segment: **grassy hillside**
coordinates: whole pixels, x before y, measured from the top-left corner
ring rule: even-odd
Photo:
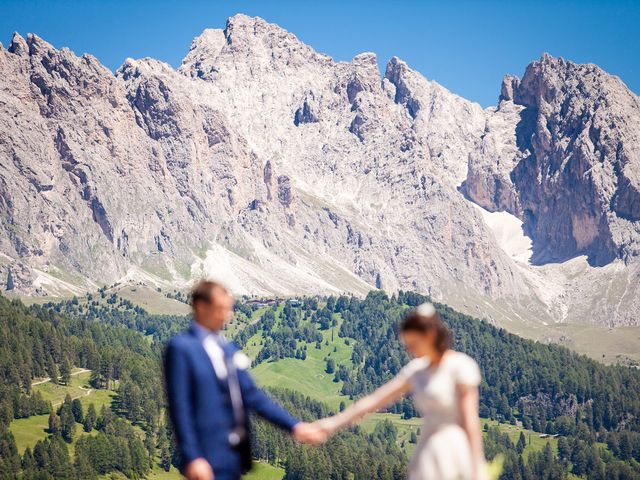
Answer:
[[[52,402],[54,408],[60,405],[68,393],[74,399],[79,398],[85,411],[92,402],[99,413],[103,405],[110,406],[116,394],[114,390],[98,390],[91,388],[88,381],[92,372],[81,369],[75,369],[68,385],[55,385],[47,379],[35,381],[32,388],[42,394],[44,399]],[[33,448],[37,441],[48,437],[48,415],[37,415],[27,418],[13,420],[9,427],[15,438],[18,451],[22,454],[27,447]],[[82,425],[76,424],[76,436],[70,446],[70,453],[73,453],[73,446],[79,437],[88,434],[82,430]]]
[[[342,382],[333,382],[334,375],[326,373],[326,358],[333,358],[336,364],[351,365],[351,358],[353,342],[339,337],[337,333],[342,322],[340,316],[336,315],[337,324],[332,336],[332,330],[322,331],[321,349],[318,349],[309,344],[306,359],[284,358],[277,361],[269,361],[261,363],[253,368],[253,372],[259,384],[264,387],[278,387],[292,389],[328,405],[336,411],[341,402],[350,403],[349,398],[341,394]],[[257,354],[264,339],[260,331],[247,342],[245,351],[253,360]]]
[[[85,413],[92,402],[98,413],[105,406],[110,407],[116,395],[115,390],[100,390],[92,388],[89,384],[91,371],[80,369],[74,369],[69,385],[60,384],[56,385],[48,380],[35,380],[32,389],[41,393],[45,399],[52,402],[54,409],[62,403],[68,393],[72,399],[80,398]],[[15,438],[17,448],[21,455],[27,447],[33,448],[37,441],[48,437],[48,415],[37,415],[27,418],[14,420],[9,427]],[[95,435],[98,431],[84,432],[82,424],[76,423],[75,435],[69,446],[69,452],[72,459],[75,451],[75,445],[80,438],[86,435]]]
[[[116,286],[106,291],[108,294],[115,293],[119,296],[126,299],[143,308],[148,312],[152,314],[173,315],[184,315],[190,313],[190,307],[186,304],[173,298],[167,297],[167,294],[173,295],[173,292],[161,290],[144,285],[128,285]]]
[[[68,393],[72,399],[78,398],[82,401],[84,408],[88,407],[89,403],[93,403],[98,411],[105,405],[110,405],[115,393],[113,390],[96,390],[89,385],[90,371],[85,369],[74,369],[71,375],[71,380],[68,385],[55,385],[47,379],[41,380],[36,380],[33,385],[33,389],[40,392],[43,396],[45,400],[51,401],[54,407],[60,405]]]
[[[340,401],[349,402],[348,397],[339,394],[337,384],[331,381],[332,376],[324,373],[324,355],[331,355],[343,361],[347,361],[351,346],[346,346],[343,339],[330,340],[330,332],[325,332],[325,339],[329,341],[329,345],[324,345],[314,356],[310,355],[307,360],[285,359],[260,365],[253,371],[259,383],[266,386],[279,386],[296,390],[320,401],[333,396],[336,409]],[[89,387],[88,382],[90,371],[76,369],[68,386],[36,381],[33,389],[42,393],[45,399],[51,401],[56,405],[62,402],[67,393],[74,398],[80,398],[85,410],[92,402],[98,410],[104,405],[110,405],[116,393],[111,390],[96,390]],[[417,435],[422,422],[420,418],[402,419],[400,414],[384,413],[377,413],[368,417],[362,424],[362,429],[371,434],[377,424],[386,420],[391,421],[398,431],[397,442],[408,455],[412,454],[416,444],[410,442],[412,430]],[[24,419],[14,420],[9,427],[15,437],[18,449],[21,455],[28,446],[32,448],[37,441],[47,437],[48,415],[39,415]],[[515,425],[503,424],[493,420],[483,419],[482,423],[497,426],[510,437],[514,444],[518,440],[520,432],[524,432],[527,442],[525,457],[531,451],[541,451],[546,443],[550,443],[557,453],[557,438],[540,438],[540,434]],[[264,463],[256,463],[254,470],[245,478],[249,480],[272,480],[281,479],[284,475],[284,470]],[[177,480],[183,477],[174,468],[169,472],[165,472],[156,466],[148,478],[154,479]],[[75,442],[83,435],[93,434],[82,431],[82,426],[77,424],[75,440],[70,445],[70,452],[73,456]],[[333,345],[338,345],[340,354],[333,352]],[[256,335],[256,341],[260,342],[260,335]],[[305,381],[308,377],[316,381]]]

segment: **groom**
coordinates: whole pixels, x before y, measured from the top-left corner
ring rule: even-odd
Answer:
[[[188,480],[213,480],[236,480],[251,467],[249,412],[255,412],[270,422],[288,431],[299,441],[312,444],[319,443],[324,439],[324,432],[317,427],[297,420],[256,386],[248,370],[251,362],[236,346],[225,339],[220,332],[225,323],[231,318],[233,309],[233,298],[224,286],[214,281],[199,281],[192,290],[191,301],[194,322],[188,330],[176,336],[169,342],[165,357],[165,373],[170,417],[173,424],[180,456],[180,469]]]

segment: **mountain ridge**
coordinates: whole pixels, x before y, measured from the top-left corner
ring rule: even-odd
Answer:
[[[89,54],[78,57],[67,49],[57,50],[36,36],[15,36],[8,48],[0,50],[0,124],[11,136],[0,141],[0,155],[8,161],[0,173],[2,282],[24,293],[71,294],[119,281],[140,281],[183,288],[197,275],[226,271],[224,279],[236,293],[257,295],[353,292],[361,294],[372,288],[418,289],[465,311],[500,322],[638,324],[634,313],[640,306],[637,260],[640,223],[636,220],[639,163],[633,127],[640,117],[637,97],[602,71],[602,112],[590,112],[593,104],[561,89],[581,82],[570,62],[545,55],[521,81],[509,76],[503,83],[498,107],[484,109],[420,75],[394,56],[381,75],[374,53],[362,53],[349,62],[337,62],[300,42],[294,35],[264,20],[241,15],[230,18],[224,30],[208,29],[196,38],[178,70],[154,59],[126,60],[114,75]],[[504,210],[520,221],[532,242],[531,262],[517,261],[501,247],[486,215]],[[543,159],[576,151],[579,164],[536,187],[532,181],[555,164]],[[550,62],[570,76],[545,86],[544,62]],[[571,178],[575,194],[558,207],[559,179]],[[583,120],[605,132],[595,143],[576,126]],[[587,169],[598,169],[598,183],[583,180]],[[566,117],[569,105],[588,113]],[[604,129],[606,121],[619,121],[615,128]],[[604,281],[611,292],[600,295]]]

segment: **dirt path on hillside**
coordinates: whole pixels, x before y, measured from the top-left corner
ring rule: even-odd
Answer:
[[[45,379],[32,382],[31,385],[32,387],[38,385],[50,382],[52,380],[49,378]],[[71,376],[76,376],[83,373],[88,372],[91,370],[82,368],[78,370],[72,373],[71,372]]]
[[[85,391],[86,393],[71,398],[73,400],[91,395],[93,393],[93,389],[91,388],[87,388],[83,386],[81,386],[77,387]],[[53,407],[57,407],[63,403],[63,401],[59,401],[52,404]]]

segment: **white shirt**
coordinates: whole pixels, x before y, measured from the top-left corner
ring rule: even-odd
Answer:
[[[221,333],[210,330],[194,321],[194,325],[204,348],[211,362],[217,377],[221,380],[226,380],[228,375],[227,366],[224,357],[224,352],[222,345],[229,343]],[[245,354],[240,351],[236,351],[233,356],[233,363],[237,370],[246,370],[251,366],[251,361]]]
[[[220,333],[210,330],[195,322],[194,325],[199,335],[202,340],[202,344],[211,362],[217,377],[221,380],[226,380],[228,374],[226,365],[224,359],[224,352],[220,344],[221,341],[226,342],[226,339]]]
[[[210,359],[217,377],[221,380],[225,380],[228,374],[226,365],[224,359],[224,352],[220,346],[216,334],[210,334],[203,340],[203,346]]]

